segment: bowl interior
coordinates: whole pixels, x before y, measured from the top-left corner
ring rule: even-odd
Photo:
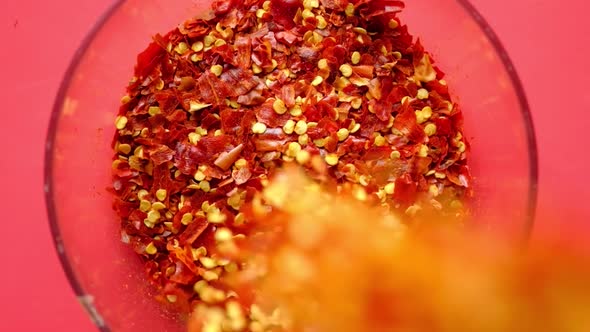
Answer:
[[[151,297],[150,289],[145,286],[143,268],[135,253],[120,241],[119,222],[111,207],[112,197],[104,190],[110,184],[111,144],[115,129],[113,123],[126,83],[131,77],[137,54],[147,46],[153,34],[167,32],[186,19],[207,10],[210,1],[178,0],[172,2],[161,0],[127,0],[114,5],[85,42],[66,77],[56,103],[47,144],[46,185],[50,221],[59,253],[69,278],[82,303],[87,307],[96,323],[102,330],[125,331],[183,331],[182,324],[161,310]],[[489,29],[469,4],[461,0],[414,0],[407,3],[402,20],[434,56],[440,68],[444,71],[453,96],[461,104],[465,117],[465,129],[472,146],[470,161],[475,179],[475,199],[474,213],[479,224],[497,229],[511,241],[520,241],[526,237],[532,222],[536,193],[536,152],[532,128],[525,99],[513,68]]]

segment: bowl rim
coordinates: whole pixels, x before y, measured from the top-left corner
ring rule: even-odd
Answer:
[[[75,72],[97,34],[109,20],[127,0],[115,0],[112,4],[102,13],[84,38],[74,54],[70,63],[64,74],[54,101],[46,137],[44,163],[44,193],[50,230],[54,245],[64,272],[77,298],[99,331],[107,332],[112,331],[93,304],[93,297],[85,292],[79,281],[69,260],[62,240],[59,226],[57,222],[56,205],[53,193],[53,168],[56,133],[67,92]],[[490,42],[505,67],[519,102],[522,119],[525,124],[526,137],[528,148],[530,182],[528,194],[527,213],[520,241],[525,248],[531,235],[535,220],[537,201],[539,171],[538,166],[538,156],[536,136],[531,112],[523,85],[514,65],[501,41],[489,24],[474,6],[467,0],[455,0],[473,19]]]

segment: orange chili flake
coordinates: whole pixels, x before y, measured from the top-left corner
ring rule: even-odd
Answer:
[[[466,161],[469,145],[462,133],[462,112],[451,100],[443,73],[434,66],[434,60],[399,21],[397,14],[403,7],[403,1],[217,0],[213,3],[214,18],[208,19],[190,19],[165,35],[156,35],[153,42],[138,57],[133,80],[129,85],[115,122],[113,176],[114,208],[120,217],[123,237],[144,260],[149,279],[160,291],[165,303],[187,313],[203,304],[225,306],[236,316],[239,310],[251,313],[251,299],[239,298],[242,310],[227,302],[233,295],[224,284],[225,275],[239,270],[239,262],[232,260],[242,239],[249,237],[258,229],[248,221],[270,210],[260,193],[278,168],[287,163],[299,164],[316,181],[335,185],[368,204],[381,204],[403,213],[408,211],[407,218],[419,213],[433,200],[432,188],[436,188],[436,207],[449,205],[454,216],[461,210],[456,203],[471,195],[471,177]],[[236,320],[237,331],[249,325]]]

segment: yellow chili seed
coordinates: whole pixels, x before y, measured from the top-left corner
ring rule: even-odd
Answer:
[[[417,155],[420,157],[427,157],[428,155],[428,153],[429,149],[427,145],[421,144]]]
[[[189,225],[193,220],[193,215],[190,213],[186,213],[182,215],[181,223],[184,225]]]
[[[204,37],[204,45],[205,47],[209,47],[215,43],[216,37],[215,37],[211,35],[208,35]]]
[[[126,155],[130,153],[131,151],[131,146],[128,144],[120,144],[118,147],[118,151]]]
[[[140,200],[142,200],[149,195],[149,192],[147,190],[143,189],[142,189],[138,191],[137,196]]]
[[[367,33],[366,29],[365,29],[361,27],[354,27],[353,30],[355,32],[362,35],[366,35]]]
[[[315,17],[315,16],[311,10],[309,9],[304,9],[301,13],[302,18],[305,20],[305,19]]]
[[[203,42],[202,41],[198,41],[194,43],[193,43],[191,47],[191,49],[195,52],[199,52],[203,50],[204,46]]]
[[[338,130],[337,135],[340,142],[341,140],[341,142],[347,139],[348,138],[350,133],[348,129],[344,128],[342,128]]]
[[[192,249],[192,253],[195,260],[196,260],[200,257],[206,256],[207,254],[207,249],[204,247],[202,246],[196,249]]]
[[[323,77],[320,76],[316,76],[311,83],[314,86],[316,86],[320,85],[323,81],[324,80]]]
[[[299,120],[296,124],[294,130],[295,133],[299,135],[302,135],[306,133],[308,128],[308,124],[303,120]]]
[[[180,54],[181,55],[187,52],[189,49],[188,45],[184,42],[180,42],[174,49],[176,53]]]
[[[320,148],[325,146],[325,142],[326,140],[322,138],[321,139],[317,139],[312,142],[318,147],[320,147]]]
[[[319,7],[319,0],[304,0],[303,3],[304,8],[308,9],[317,8]]]
[[[151,208],[152,207],[151,203],[147,200],[142,200],[140,201],[140,205],[139,207],[140,211],[145,212],[147,213]]]
[[[261,8],[256,11],[256,17],[260,19],[261,18],[268,12]]]
[[[153,209],[151,210],[159,211],[164,209],[167,207],[161,202],[154,202],[151,207]]]
[[[398,151],[392,151],[390,155],[390,158],[393,159],[399,159],[401,157],[401,153]]]
[[[153,223],[157,222],[160,218],[161,216],[159,212],[155,210],[152,210],[148,212],[147,216],[147,220]]]
[[[421,100],[424,100],[429,98],[429,94],[428,90],[422,88],[418,90],[417,94],[417,98]]]
[[[167,196],[167,190],[165,189],[158,189],[156,192],[156,198],[161,201],[165,200]]]
[[[279,99],[275,99],[275,100],[273,103],[273,110],[278,114],[282,114],[286,113],[288,109],[287,108],[283,100]]]
[[[213,212],[207,214],[207,218],[208,222],[216,224],[224,223],[227,218],[226,215],[221,213],[222,212]]]
[[[208,287],[208,282],[205,280],[199,280],[194,284],[193,289],[196,293],[200,293],[202,291],[206,288]]]
[[[205,192],[209,192],[211,190],[210,183],[208,181],[204,180],[205,181],[201,181],[199,184],[200,189],[204,191]]]
[[[244,224],[245,220],[245,215],[241,212],[237,214],[234,219],[234,224],[236,225],[240,225]]]
[[[217,265],[214,259],[207,257],[201,257],[200,256],[199,261],[203,266],[204,267],[208,269],[213,269],[217,267]]]
[[[255,134],[261,134],[265,133],[267,128],[265,124],[260,122],[256,122],[252,127],[252,132]]]
[[[219,76],[222,74],[223,68],[221,65],[213,65],[210,69],[210,70],[214,75]]]
[[[359,182],[362,186],[366,186],[365,187],[369,185],[370,177],[364,174],[359,176]]]
[[[126,95],[122,97],[120,101],[122,105],[123,104],[126,104],[130,102],[131,101],[131,97],[128,95]]]
[[[395,29],[399,26],[399,22],[397,20],[393,19],[391,19],[388,23],[389,28],[391,29]]]
[[[144,153],[143,146],[138,146],[134,151],[133,155],[139,158],[142,159],[144,158]]]
[[[214,46],[219,47],[227,44],[227,42],[225,40],[221,39],[217,39],[214,44]]]
[[[352,64],[356,64],[355,65],[359,63],[361,59],[361,54],[357,51],[356,51],[352,53],[351,60]]]
[[[243,158],[239,158],[234,164],[234,166],[238,169],[240,169],[248,166],[248,162]]]
[[[395,188],[395,183],[387,183],[389,184],[385,185],[384,190],[386,194],[390,195],[394,194]]]
[[[354,98],[353,100],[352,98],[351,104],[352,108],[357,110],[361,108],[362,104],[362,99],[360,98]]]
[[[434,184],[433,184],[429,186],[429,192],[432,196],[436,196],[435,197],[439,195],[439,187]]]
[[[202,54],[199,54],[195,53],[190,56],[190,59],[191,61],[196,63],[201,61],[203,58]]]
[[[379,147],[384,146],[387,144],[387,140],[381,135],[377,135],[379,136],[375,137],[374,145]]]
[[[242,202],[242,198],[241,198],[240,194],[236,193],[228,198],[227,200],[227,204],[233,208],[237,210],[239,210],[240,207]]]
[[[423,116],[427,119],[429,119],[432,115],[432,108],[429,106],[427,106],[422,109]]]
[[[157,248],[152,241],[146,246],[145,251],[146,253],[150,255],[153,255],[157,253]]]
[[[466,145],[463,141],[459,142],[457,147],[458,147],[459,152],[462,153],[466,151]]]
[[[333,166],[337,165],[339,161],[339,157],[335,154],[331,153],[325,156],[325,160],[328,165]]]
[[[435,124],[431,123],[430,123],[425,126],[424,131],[428,136],[434,136],[432,135],[436,134],[437,128]]]
[[[301,106],[297,105],[295,105],[290,111],[290,115],[294,117],[298,117],[302,115],[303,111],[302,112]]]
[[[232,240],[233,234],[231,230],[227,228],[219,228],[215,233],[214,237],[217,242],[224,242]]]
[[[358,123],[356,123],[353,127],[353,129],[349,132],[352,133],[353,133],[353,134],[359,131],[361,127],[362,126]]]
[[[311,36],[312,36],[311,40],[313,44],[317,44],[316,45],[320,43],[324,40],[324,36],[320,35],[320,34],[314,31]]]
[[[439,172],[435,172],[435,178],[440,179],[444,179],[446,178],[446,174],[444,173]]]
[[[254,62],[252,65],[252,69],[254,74],[258,74],[262,73],[262,68],[256,64]]]
[[[206,176],[205,175],[202,171],[198,170],[197,171],[194,175],[194,179],[199,182],[205,180]]]
[[[285,153],[287,156],[292,157],[296,157],[297,155],[302,149],[300,144],[296,142],[290,142],[288,145],[287,151]]]
[[[196,145],[202,137],[198,134],[193,132],[191,133],[189,133],[188,137],[191,144]]]
[[[318,61],[318,68],[322,70],[327,69],[329,69],[329,65],[328,64],[327,59],[323,58]]]
[[[350,16],[354,16],[355,8],[353,4],[349,2],[345,9],[345,14],[350,17]]]
[[[285,133],[290,135],[291,134],[294,132],[295,125],[295,121],[294,121],[290,119],[285,123],[284,127],[283,125],[283,130]]]
[[[319,15],[316,16],[317,22],[317,28],[321,30],[325,29],[326,28],[328,24],[326,20],[323,16]]]
[[[427,121],[427,120],[424,116],[423,112],[417,110],[416,112],[415,110],[416,119],[417,123],[421,124]]]
[[[205,271],[202,276],[206,281],[209,281],[218,280],[219,278],[218,274],[213,271]]]
[[[298,164],[303,165],[310,161],[311,155],[308,151],[304,150],[300,150],[296,155],[295,158]]]
[[[190,101],[189,104],[189,112],[195,112],[206,108],[212,105],[210,104],[206,104],[198,102],[192,101]]]
[[[349,77],[352,75],[353,71],[351,66],[347,64],[342,64],[339,69],[343,76],[348,77]]]
[[[123,116],[118,116],[116,119],[115,124],[117,129],[121,130],[125,128],[128,122],[128,121],[127,117]]]
[[[306,146],[309,142],[309,136],[307,134],[303,134],[298,137],[298,141],[301,146]]]

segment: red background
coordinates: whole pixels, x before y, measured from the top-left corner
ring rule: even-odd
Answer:
[[[99,16],[110,4],[112,0],[55,0],[49,1],[19,0],[0,3],[0,59],[1,113],[3,118],[0,122],[0,207],[3,215],[0,248],[0,331],[91,331],[95,330],[74,296],[61,269],[50,237],[43,195],[43,164],[44,142],[52,104],[64,72],[78,46]],[[588,156],[585,131],[590,125],[588,114],[590,110],[590,70],[587,63],[590,58],[590,22],[586,14],[590,7],[585,0],[472,0],[500,37],[512,59],[523,82],[530,103],[537,132],[540,160],[539,213],[542,217],[535,226],[535,237],[545,232],[571,237],[575,235],[587,241],[590,237],[584,226],[590,216]]]

